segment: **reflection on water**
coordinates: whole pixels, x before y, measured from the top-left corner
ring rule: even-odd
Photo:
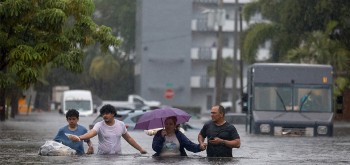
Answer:
[[[46,113],[48,114],[38,114],[40,119],[36,120],[34,116],[28,116],[29,120],[19,121],[11,120],[0,123],[0,164],[91,164],[93,165],[106,164],[180,164],[199,165],[200,164],[350,164],[350,159],[348,155],[350,148],[350,124],[334,125],[334,137],[276,137],[246,134],[244,125],[235,125],[241,136],[241,148],[237,149],[233,149],[234,158],[207,158],[205,151],[197,153],[187,152],[188,157],[174,157],[170,158],[152,157],[154,153],[151,147],[153,137],[147,135],[142,131],[129,131],[130,135],[143,147],[149,152],[146,154],[142,155],[123,140],[122,145],[123,155],[99,155],[67,156],[38,156],[39,147],[44,144],[46,140],[51,140],[55,135],[60,127],[66,124],[65,117],[57,114]],[[186,132],[186,136],[194,142],[197,142],[197,137],[199,130],[191,130]],[[86,126],[96,117],[95,116],[80,119],[79,123]],[[201,121],[192,121],[191,125],[197,126],[198,128],[202,126]],[[97,149],[97,137],[92,139],[95,149]]]

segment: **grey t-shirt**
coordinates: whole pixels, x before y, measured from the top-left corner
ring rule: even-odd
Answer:
[[[225,140],[231,140],[240,139],[240,137],[235,127],[227,122],[220,126],[214,125],[216,124],[212,121],[208,121],[203,127],[200,132],[200,133],[203,137],[208,139],[211,137],[218,137]],[[232,148],[226,146],[221,144],[215,145],[208,142],[207,150],[206,150],[208,158],[209,157],[232,157]]]

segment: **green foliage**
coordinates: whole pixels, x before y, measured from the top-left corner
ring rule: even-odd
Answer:
[[[336,87],[335,93],[341,93],[344,89],[349,87],[349,78],[345,73],[349,73],[350,47],[350,25],[349,21],[350,13],[350,1],[342,0],[260,0],[245,6],[243,10],[244,18],[249,21],[251,16],[260,13],[267,22],[261,23],[251,26],[244,34],[242,48],[243,56],[246,61],[251,63],[255,62],[258,48],[267,41],[271,41],[271,57],[270,61],[275,62],[285,62],[308,63],[328,64],[332,65],[334,70]]]
[[[104,81],[112,80],[118,73],[120,69],[120,67],[119,62],[110,54],[106,54],[108,55],[101,56],[97,56],[97,57],[93,59],[92,63],[91,63],[89,72],[93,79],[94,78],[96,80],[100,79],[101,80],[106,80]]]
[[[84,47],[84,61],[76,61],[84,65],[78,69],[82,72],[69,72],[68,67],[74,65],[69,65],[64,68],[63,65],[56,65],[67,58],[65,54],[61,54],[54,59],[58,61],[51,66],[60,67],[49,70],[41,70],[41,75],[47,75],[46,79],[39,79],[41,83],[36,85],[37,92],[46,93],[51,90],[53,86],[60,85],[66,85],[73,89],[90,89],[93,94],[103,99],[126,99],[125,96],[134,92],[134,70],[133,62],[128,53],[134,49],[135,22],[136,0],[94,0],[97,10],[93,12],[93,21],[87,16],[82,16],[77,19],[72,16],[68,17],[65,26],[64,32],[66,35],[62,36],[53,33],[49,38],[55,38],[54,42],[49,44],[55,44],[55,48],[60,49],[67,49],[70,46]],[[107,44],[95,42],[96,38],[103,41],[115,42],[121,45],[117,48]],[[112,37],[109,34],[117,35],[119,39]],[[83,32],[84,35],[75,35]],[[42,83],[48,84],[46,87]],[[72,44],[63,44],[66,43],[71,43],[72,40]],[[54,48],[50,51],[56,51]],[[61,47],[63,45],[68,47]],[[97,26],[94,22],[98,24]]]
[[[298,47],[309,34],[314,31],[324,31],[330,22],[335,21],[340,23],[336,26],[350,26],[344,24],[349,17],[349,10],[350,4],[348,1],[338,0],[307,0],[309,1],[301,0],[260,0],[245,6],[243,10],[245,20],[250,20],[250,17],[259,12],[267,22],[265,23],[275,27],[274,29],[279,29],[272,31],[262,31],[260,26],[251,27],[246,32],[248,37],[243,38],[242,45],[244,56],[248,62],[255,62],[257,50],[247,50],[250,49],[258,49],[259,47],[255,45],[251,46],[248,44],[255,43],[259,45],[264,44],[266,40],[261,40],[261,36],[266,36],[270,35],[271,46],[271,55],[272,61],[277,62],[282,61],[287,54],[288,50]],[[266,34],[260,34],[262,33],[268,33]]]
[[[112,33],[120,37],[123,41],[121,48],[127,53],[134,49],[135,44],[136,10],[136,0],[94,0],[95,2],[97,11],[95,15],[95,19],[98,24],[103,24],[113,28]]]
[[[25,88],[41,79],[44,68],[48,70],[47,66],[54,67],[63,67],[68,70],[74,72],[83,72],[83,66],[84,54],[83,49],[88,46],[95,43],[100,43],[102,52],[106,52],[109,46],[117,46],[122,42],[112,35],[111,29],[105,26],[100,26],[95,23],[91,17],[94,11],[94,5],[93,0],[57,0],[53,1],[41,0],[4,0],[0,2],[0,55],[1,60],[0,65],[0,71],[2,78],[0,86],[4,88],[15,82],[20,87]]]
[[[269,23],[258,23],[250,26],[250,27],[247,31],[243,41],[244,41],[242,50],[243,56],[243,57],[246,61],[251,63],[255,61],[257,53],[257,51],[260,45],[265,42],[272,39],[272,34],[277,33],[278,29],[273,24]]]

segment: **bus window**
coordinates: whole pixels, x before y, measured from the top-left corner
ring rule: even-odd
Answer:
[[[331,97],[331,93],[330,89],[326,89],[318,88],[320,89],[310,88],[297,88],[296,92],[298,97],[297,98],[296,102],[298,103],[300,112],[301,111],[308,112],[328,112],[331,108],[331,102],[329,101]]]
[[[265,86],[256,86],[255,89],[255,98],[254,102],[255,110],[267,110],[280,111],[291,110],[292,98],[291,100],[292,91],[290,87],[285,87]]]

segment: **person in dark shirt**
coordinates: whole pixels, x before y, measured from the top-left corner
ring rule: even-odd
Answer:
[[[225,112],[224,108],[220,105],[216,105],[212,107],[211,112],[211,116],[212,120],[206,123],[205,123],[198,136],[198,140],[199,144],[204,144],[205,137],[206,139],[207,137],[207,148],[206,152],[208,157],[232,157],[232,148],[240,148],[240,137],[235,127],[231,124],[225,121]]]

